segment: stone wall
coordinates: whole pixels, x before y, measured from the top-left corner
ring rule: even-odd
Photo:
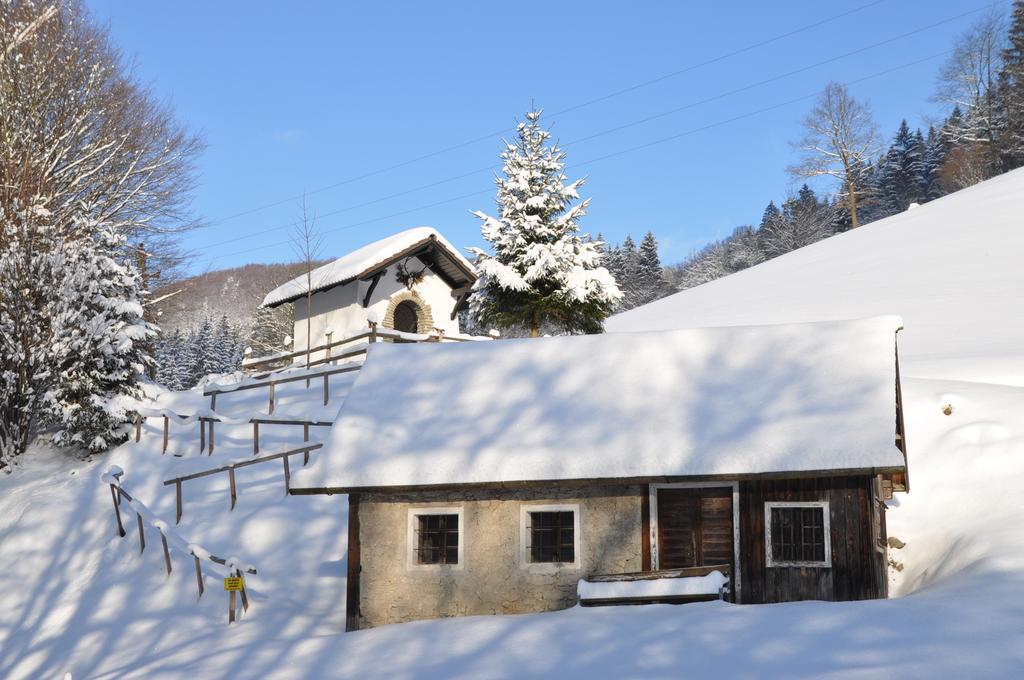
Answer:
[[[645,487],[617,485],[574,489],[540,488],[525,490],[478,490],[443,493],[434,492],[363,494],[359,507],[361,564],[360,589],[360,628],[444,616],[523,613],[568,608],[576,603],[576,581],[591,574],[641,571],[642,540],[641,501]],[[578,567],[522,564],[520,511],[522,505],[578,504],[580,525]],[[423,566],[412,564],[409,555],[409,510],[430,507],[462,509],[461,538],[464,559],[458,566]]]

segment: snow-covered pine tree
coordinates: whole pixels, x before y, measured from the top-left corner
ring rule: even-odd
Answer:
[[[626,265],[621,246],[617,244],[613,247],[607,248],[602,258],[602,263],[615,280],[621,292],[624,288],[626,277]],[[619,307],[621,310],[621,299]]]
[[[172,333],[162,335],[157,346],[155,359],[156,365],[156,382],[171,390],[181,390],[184,386],[181,382],[181,356],[184,339],[180,330],[176,328]]]
[[[942,135],[935,130],[934,126],[930,126],[925,142],[925,149],[922,161],[922,182],[925,200],[930,201],[945,195],[945,191],[942,185],[940,173],[947,156],[947,147]]]
[[[907,122],[903,120],[881,166],[880,199],[885,214],[890,215],[905,211],[911,203],[919,203],[923,201],[925,192],[923,186],[924,173],[923,158],[923,139],[910,132]]]
[[[812,190],[805,183],[796,196],[791,197],[783,204],[782,215],[771,223],[762,237],[765,254],[769,258],[778,256],[826,238],[834,233],[832,227],[834,217],[829,203],[820,201]]]
[[[241,360],[241,353],[244,348],[239,331],[229,321],[226,315],[222,315],[218,322],[214,336],[212,353],[214,362],[211,372],[222,373],[232,372],[237,369]]]
[[[64,271],[62,256],[51,239],[46,238],[49,215],[40,198],[25,202],[13,201],[0,208],[0,469],[10,470],[19,456],[27,449],[36,423],[48,405],[48,395],[55,381],[48,350],[53,344],[51,318],[60,312],[59,301],[52,294],[54,282],[59,281]]]
[[[766,226],[772,223],[776,219],[782,214],[772,199],[766,207],[763,213],[759,226],[759,230],[764,230]]]
[[[95,222],[86,209],[70,223],[51,228],[52,215],[37,198],[28,209],[5,213],[0,222],[0,340],[0,466],[7,467],[25,450],[35,427],[43,420],[56,426],[55,440],[60,445],[77,445],[92,451],[101,451],[120,439],[119,429],[126,420],[124,397],[137,395],[137,379],[149,360],[141,345],[156,333],[144,320],[139,276],[132,262],[124,256],[124,237],[109,225]]]
[[[526,114],[526,122],[518,124],[516,142],[507,144],[502,154],[504,176],[496,178],[499,213],[495,218],[479,211],[473,213],[482,220],[482,235],[492,246],[494,255],[474,247],[479,276],[470,298],[471,312],[480,325],[510,328],[529,328],[531,336],[538,336],[542,325],[568,333],[601,333],[603,321],[622,297],[613,276],[600,263],[600,252],[580,239],[578,221],[585,213],[590,199],[576,203],[583,180],[567,183],[563,172],[565,153],[555,145],[546,146],[551,134],[539,126],[541,111],[535,109]]]
[[[126,404],[119,398],[138,396],[137,380],[152,360],[144,349],[145,343],[156,336],[158,329],[144,320],[142,281],[132,259],[125,257],[125,238],[108,225],[98,224],[91,218],[83,218],[75,229],[82,237],[63,241],[67,276],[58,291],[63,312],[53,318],[55,343],[52,361],[58,377],[52,397],[57,430],[55,441],[58,445],[82,447],[92,452],[100,452],[127,439],[121,427],[127,421]]]
[[[637,275],[638,263],[638,250],[631,235],[627,234],[622,245],[623,271],[624,280],[628,288],[631,281],[634,281]]]
[[[1024,0],[1014,0],[1008,39],[1009,44],[1002,54],[1002,68],[998,76],[998,89],[1004,138],[1003,143],[1003,164],[1005,171],[1024,166]]]
[[[636,293],[635,307],[661,298],[669,292],[663,274],[663,270],[658,251],[657,241],[652,231],[648,230],[642,240],[637,252],[635,281]]]
[[[199,325],[190,331],[186,343],[186,371],[187,379],[183,382],[186,389],[195,386],[204,376],[216,371],[217,362],[214,356],[214,335],[213,324],[209,316],[205,316]]]

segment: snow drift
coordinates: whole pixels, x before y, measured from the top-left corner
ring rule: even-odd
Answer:
[[[181,534],[223,554],[243,554],[260,568],[251,581],[253,607],[238,625],[226,626],[225,599],[214,583],[197,604],[193,574],[181,568],[166,577],[158,549],[138,555],[138,542],[115,537],[110,497],[97,476],[111,463],[126,469],[125,484],[159,516],[173,519],[173,503],[161,483],[175,456],[161,456],[154,425],[139,444],[129,443],[95,463],[75,463],[52,451],[33,450],[22,468],[0,482],[0,678],[149,678],[487,677],[606,677],[1003,678],[1020,676],[1024,660],[1024,386],[1024,315],[1024,271],[1016,262],[1024,248],[1024,170],[1016,172],[617,317],[608,326],[618,331],[802,321],[900,314],[907,328],[899,336],[912,493],[898,495],[888,516],[889,534],[906,545],[890,550],[893,600],[741,606],[715,602],[686,605],[567,610],[548,614],[427,621],[344,634],[345,497],[284,497],[279,468],[240,473],[239,506],[229,513],[225,481],[214,479],[188,488]],[[166,395],[154,406],[184,413],[208,405],[196,392]],[[218,400],[218,410],[239,418],[264,406],[263,395]],[[245,449],[244,432],[226,429],[215,458]],[[175,452],[195,456],[196,433],[189,424],[175,433]],[[292,406],[317,402],[296,385],[282,400]],[[281,428],[274,436],[284,443],[294,436]]]

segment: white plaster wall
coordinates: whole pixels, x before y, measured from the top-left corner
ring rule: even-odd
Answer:
[[[383,275],[374,291],[367,308],[362,308],[362,301],[371,282],[356,281],[312,295],[311,346],[326,343],[326,333],[333,331],[332,339],[336,340],[367,330],[367,314],[370,309],[375,310],[379,319],[383,321],[392,296],[408,290],[395,277],[396,265],[391,265]],[[444,329],[445,334],[454,334],[460,332],[458,319],[452,320],[451,313],[456,302],[448,285],[432,272],[427,271],[423,280],[412,289],[431,307],[434,326]],[[295,300],[294,350],[298,351],[306,348],[306,298]],[[424,265],[417,259],[409,263],[409,268],[416,270]],[[312,359],[322,358],[323,353],[314,353]]]

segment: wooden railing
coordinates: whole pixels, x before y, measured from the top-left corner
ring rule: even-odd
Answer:
[[[216,409],[217,396],[241,391],[264,388],[268,388],[268,413],[273,413],[276,405],[276,386],[284,384],[301,381],[309,381],[322,378],[323,382],[323,405],[328,405],[330,396],[329,385],[330,376],[352,372],[360,370],[361,365],[338,367],[325,370],[306,372],[294,375],[286,375],[262,380],[263,376],[257,376],[255,382],[248,382],[235,386],[216,387],[204,390],[204,395],[211,398],[211,411]]]
[[[285,486],[285,492],[289,492],[290,484],[290,468],[289,457],[303,453],[304,461],[308,462],[308,456],[310,452],[320,449],[323,443],[314,443],[302,447],[258,455],[251,458],[237,459],[213,468],[206,469],[164,480],[164,486],[174,485],[176,498],[176,524],[180,522],[183,510],[182,484],[187,481],[226,472],[229,478],[230,509],[233,510],[236,504],[237,492],[235,473],[236,469],[279,459],[283,462]]]
[[[205,592],[201,562],[207,561],[227,568],[230,577],[241,577],[242,572],[255,575],[257,571],[254,566],[244,565],[236,558],[225,559],[217,556],[197,545],[186,542],[153,514],[144,504],[122,487],[121,481],[124,471],[116,466],[111,466],[100,479],[110,487],[113,503],[118,535],[125,538],[126,533],[120,513],[122,499],[130,506],[136,516],[140,546],[140,554],[144,553],[146,545],[145,540],[144,524],[148,524],[160,533],[166,572],[170,575],[172,567],[169,545],[193,558],[199,597]],[[231,590],[229,596],[229,623],[234,622],[236,615],[235,591]],[[243,609],[247,611],[249,606],[243,580],[240,592]]]
[[[169,442],[169,425],[172,418],[180,422],[199,421],[200,455],[205,452],[212,457],[215,447],[215,423],[248,424],[253,425],[253,454],[259,453],[260,425],[294,425],[303,427],[303,441],[310,441],[310,427],[331,427],[334,421],[324,421],[284,417],[254,417],[247,420],[241,419],[232,419],[225,416],[181,415],[165,410],[156,410],[138,409],[136,413],[135,426],[135,442],[141,441],[142,423],[149,417],[163,418],[162,445],[162,454],[167,454]]]
[[[466,336],[446,336],[441,328],[427,334],[402,332],[391,329],[381,329],[377,323],[370,322],[368,330],[335,341],[331,340],[332,332],[325,333],[328,342],[309,348],[265,357],[243,360],[242,367],[246,370],[252,370],[262,366],[273,366],[324,352],[324,357],[304,363],[309,367],[346,359],[367,353],[365,347],[332,356],[331,350],[362,341],[369,343],[387,340],[403,342],[460,342],[486,338],[474,338]]]

